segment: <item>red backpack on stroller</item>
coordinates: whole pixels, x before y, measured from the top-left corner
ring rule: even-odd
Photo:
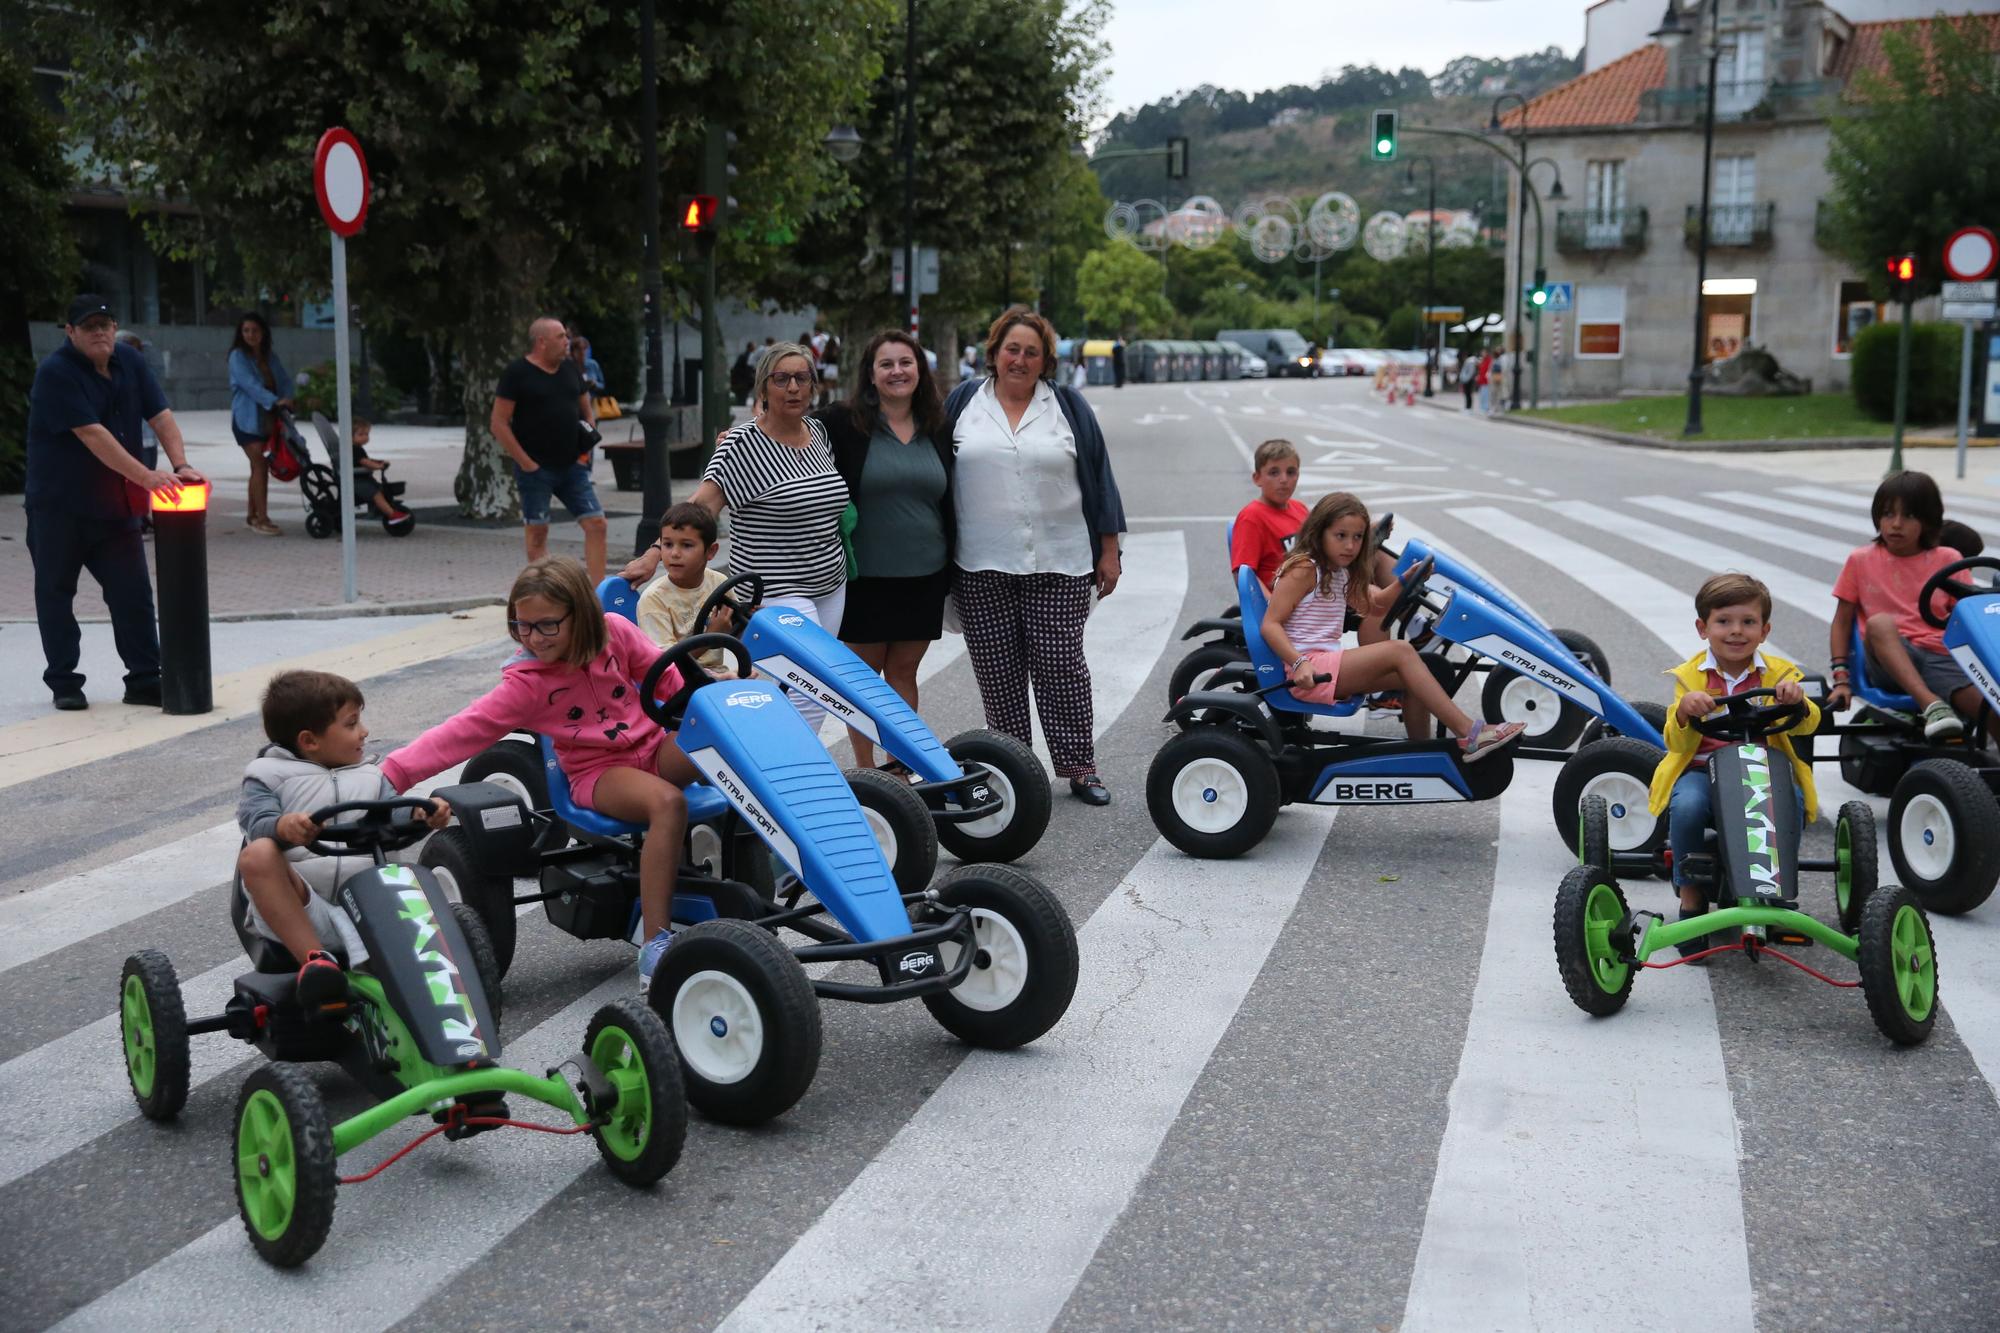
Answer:
[[[263,454],[270,477],[281,483],[289,483],[298,480],[308,464],[306,444],[289,413],[274,412],[270,414],[271,427],[263,442]]]

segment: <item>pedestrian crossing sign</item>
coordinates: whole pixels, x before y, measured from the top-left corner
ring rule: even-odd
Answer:
[[[1568,311],[1572,308],[1573,292],[1573,284],[1569,282],[1552,282],[1545,285],[1548,296],[1545,309],[1550,312]]]

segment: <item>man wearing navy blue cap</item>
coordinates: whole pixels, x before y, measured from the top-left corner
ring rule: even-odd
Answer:
[[[65,325],[67,340],[39,364],[33,383],[28,424],[25,500],[38,621],[47,667],[44,676],[58,710],[86,709],[80,662],[80,631],[72,608],[80,573],[87,569],[100,585],[112,623],[115,644],[126,668],[124,703],[158,707],[161,703],[159,646],[151,584],[140,530],[152,493],[176,497],[182,486],[205,480],[186,463],[182,436],[156,379],[137,350],[118,343],[116,320],[103,296],[83,295],[70,304]],[[145,463],[143,427],[150,424],[172,468],[162,472]]]

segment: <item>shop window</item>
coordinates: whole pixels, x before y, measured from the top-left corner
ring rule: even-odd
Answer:
[[[1884,306],[1873,299],[1865,281],[1841,281],[1838,286],[1833,351],[1834,355],[1844,357],[1851,355],[1854,340],[1861,330],[1884,318]]]
[[[1625,319],[1625,290],[1623,286],[1597,285],[1579,285],[1575,293],[1576,353],[1579,359],[1617,359],[1622,357],[1622,338]]]

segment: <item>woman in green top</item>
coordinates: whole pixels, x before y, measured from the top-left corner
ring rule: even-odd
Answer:
[[[859,516],[852,536],[857,568],[849,582],[839,637],[913,708],[918,706],[917,671],[925,651],[942,633],[942,605],[950,587],[956,525],[951,490],[953,456],[939,394],[925,355],[914,338],[900,331],[885,331],[869,341],[860,360],[857,386],[851,397],[816,414],[827,429],[836,467],[845,480]],[[857,733],[853,740],[857,764],[874,766],[874,747]]]

